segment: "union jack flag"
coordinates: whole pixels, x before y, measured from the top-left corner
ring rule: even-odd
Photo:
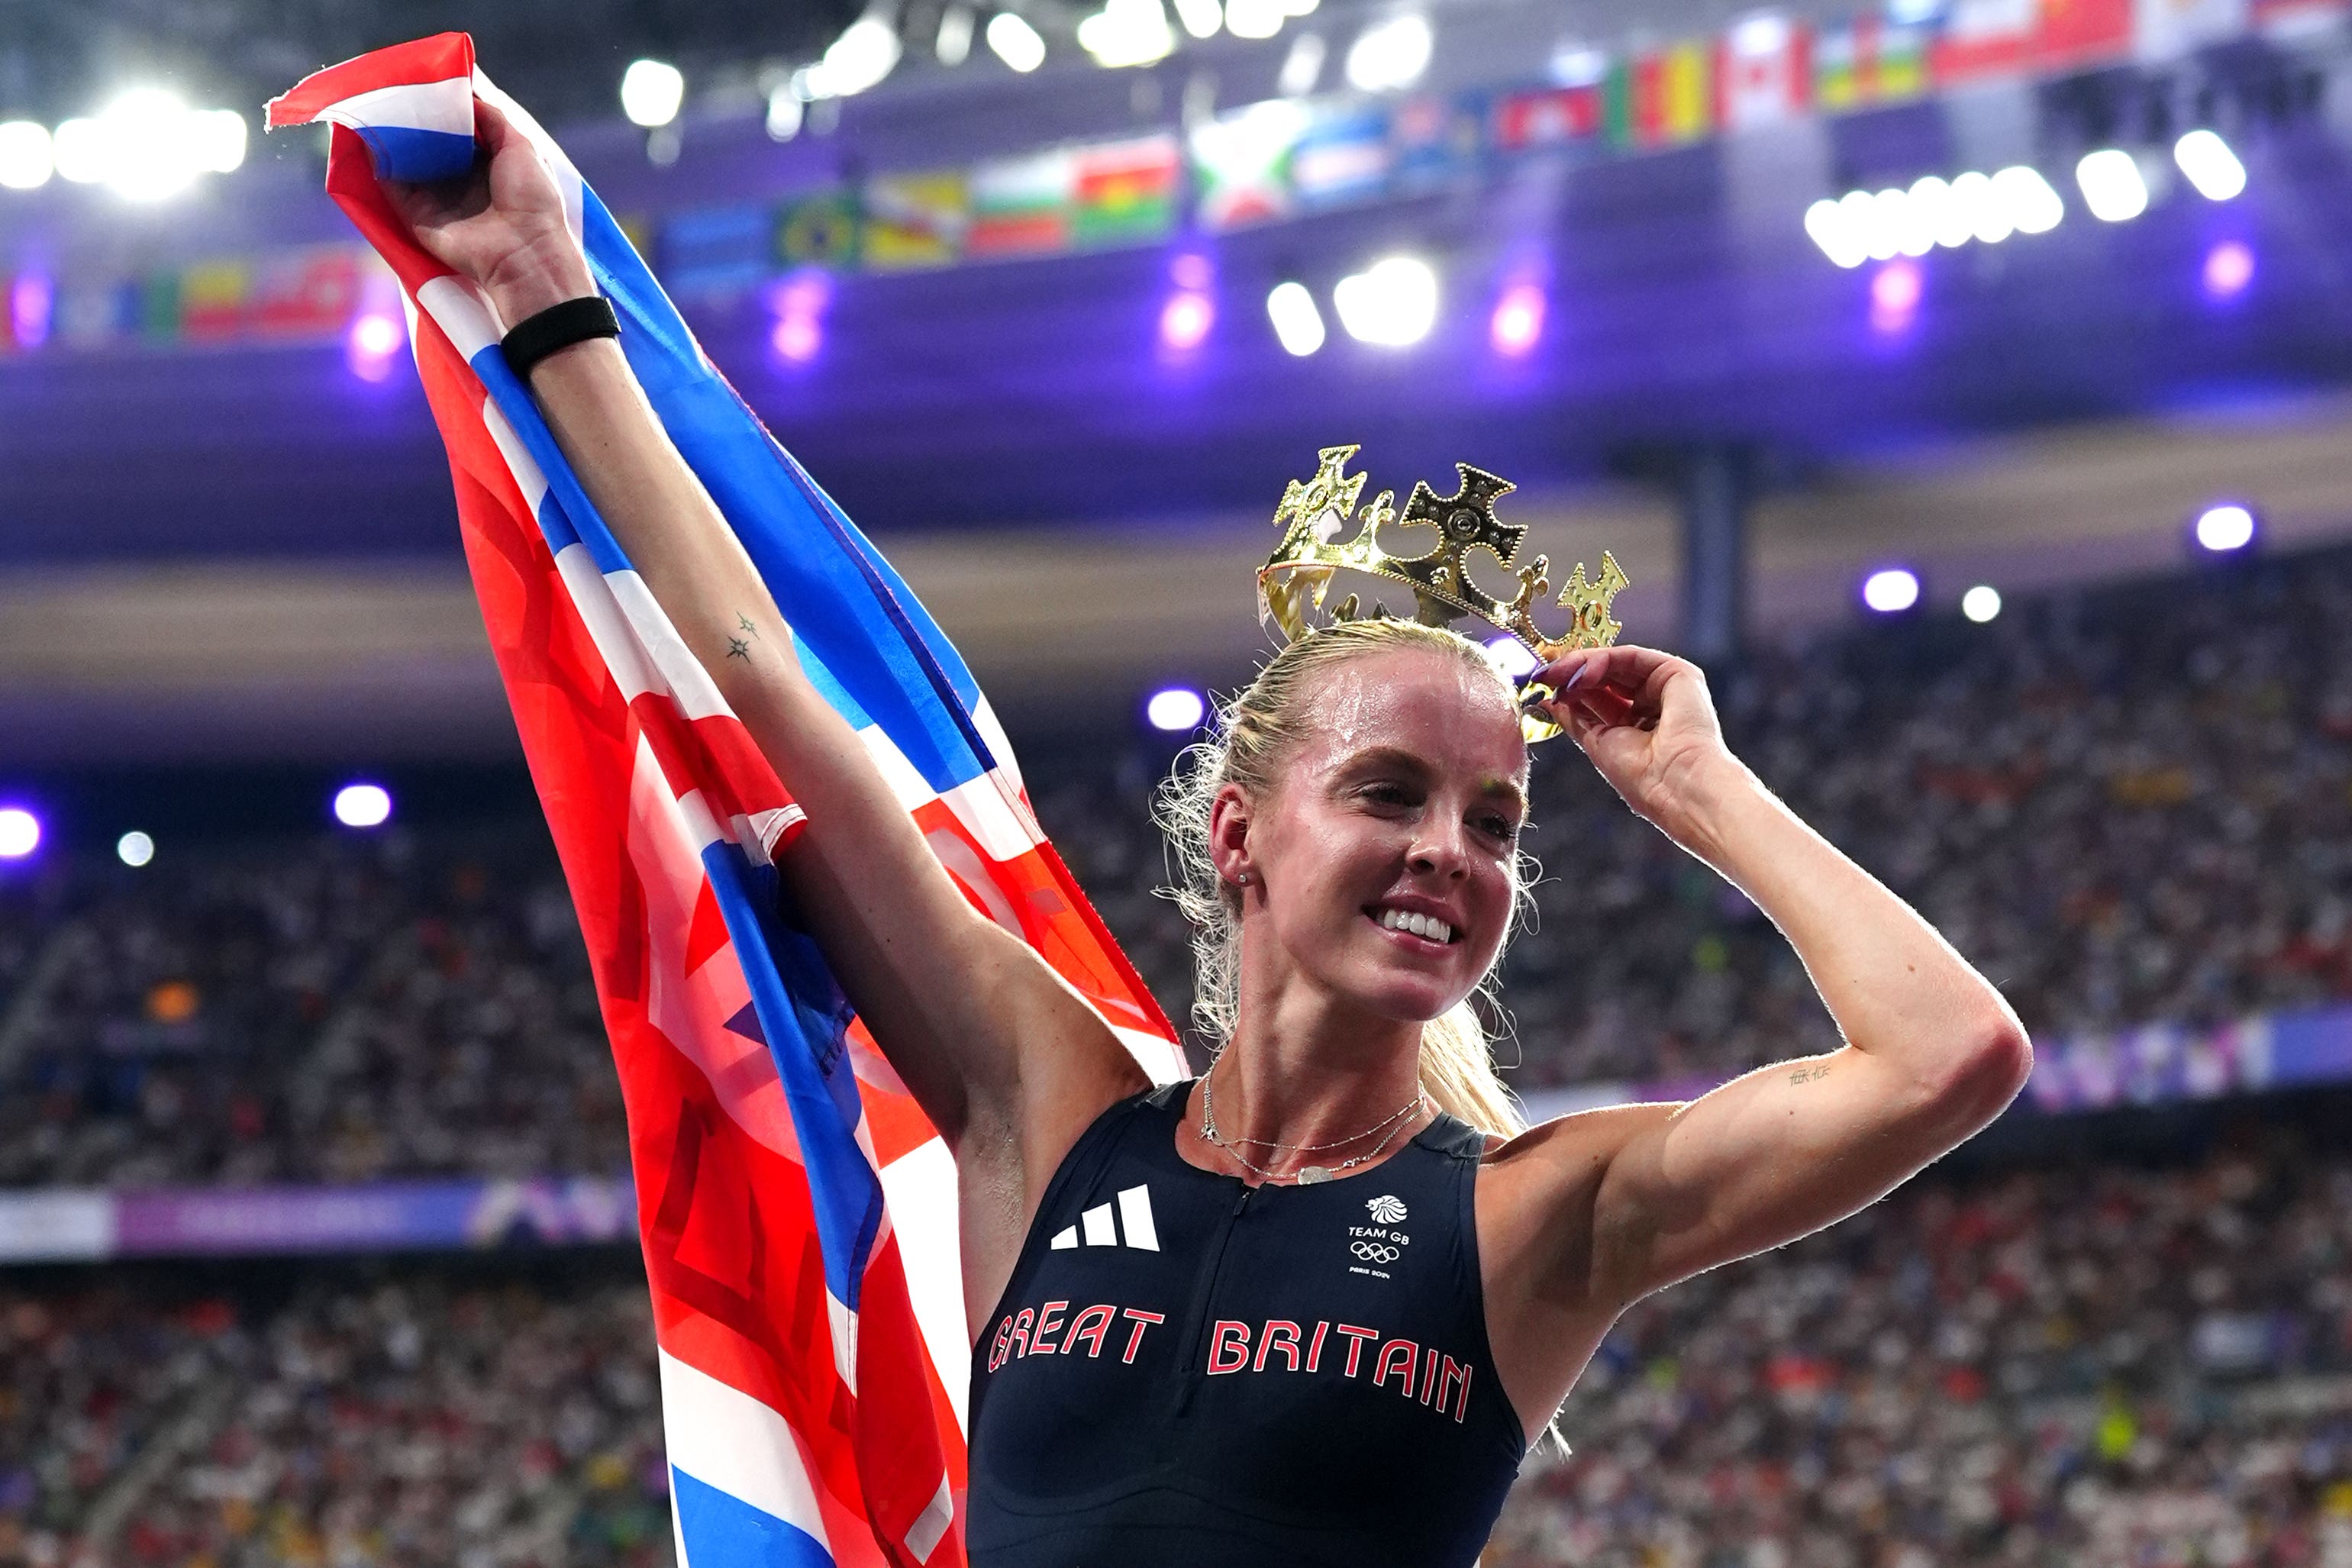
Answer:
[[[417,367],[450,458],[466,552],[501,674],[581,920],[625,1095],[658,1348],[677,1549],[685,1568],[961,1563],[967,1366],[950,1155],[848,1008],[813,942],[777,911],[772,859],[804,817],[618,548],[498,348],[502,327],[480,290],[423,251],[376,182],[447,178],[471,166],[476,100],[505,111],[554,174],[597,281],[623,320],[622,345],[664,426],[738,534],[793,628],[808,675],[854,726],[948,870],[981,910],[1023,936],[1094,1004],[1156,1079],[1181,1070],[1171,1028],[1038,828],[1003,733],[960,657],[890,566],[769,434],[710,363],[611,215],[546,132],[477,70],[469,37],[449,33],[372,53],[313,75],[268,106],[268,125],[333,124],[328,190],[400,279]]]

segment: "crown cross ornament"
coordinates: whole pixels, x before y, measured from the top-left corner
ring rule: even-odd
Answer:
[[[1288,483],[1273,521],[1284,530],[1281,541],[1257,574],[1261,617],[1273,623],[1285,641],[1297,641],[1326,624],[1389,616],[1382,603],[1366,612],[1354,592],[1325,614],[1325,602],[1336,572],[1345,570],[1384,579],[1412,590],[1415,621],[1446,627],[1464,616],[1483,621],[1519,641],[1542,667],[1574,649],[1611,646],[1622,629],[1612,614],[1612,598],[1629,581],[1611,553],[1603,551],[1598,580],[1589,582],[1579,562],[1558,602],[1570,611],[1570,624],[1559,637],[1547,637],[1532,619],[1533,606],[1551,590],[1548,558],[1539,554],[1527,566],[1514,564],[1527,529],[1497,519],[1494,503],[1517,487],[1492,473],[1458,462],[1459,488],[1452,497],[1439,497],[1425,481],[1417,482],[1401,515],[1387,489],[1359,508],[1367,478],[1345,471],[1360,447],[1349,445],[1322,448],[1315,477]],[[1416,557],[1391,554],[1381,543],[1381,530],[1397,521],[1430,527],[1437,538],[1433,549]],[[1501,600],[1481,589],[1469,575],[1468,557],[1483,549],[1517,582],[1513,597]],[[1541,713],[1526,713],[1521,723],[1529,742],[1550,738],[1560,729]],[[1357,531],[1342,541],[1352,518]]]

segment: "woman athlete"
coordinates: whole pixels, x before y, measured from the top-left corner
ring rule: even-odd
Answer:
[[[1829,1054],[1762,1068],[1687,1103],[1624,1105],[1518,1128],[1464,1004],[1490,972],[1515,911],[1528,766],[1515,690],[1473,642],[1424,626],[1353,623],[1293,642],[1234,704],[1192,788],[1191,913],[1209,925],[1203,988],[1225,1044],[1203,1079],[1156,1090],[1103,1020],[1027,947],[974,910],[938,864],[853,731],[803,676],[778,606],[646,404],[617,344],[593,339],[544,359],[530,388],[595,506],[810,820],[780,869],[789,897],[884,1052],[955,1152],[972,1373],[968,1550],[982,1568],[1154,1568],[1162,1564],[1473,1564],[1530,1438],[1543,1431],[1610,1326],[1631,1302],[1675,1280],[1806,1235],[1864,1206],[1987,1124],[2022,1087],[2032,1058],[2026,1035],[2000,995],[1911,909],[1788,811],[1724,745],[1702,672],[1683,659],[1633,646],[1570,653],[1545,670],[1553,714],[1633,810],[1743,889],[1792,942],[1847,1043]],[[550,177],[494,109],[478,107],[484,155],[469,180],[393,193],[429,250],[482,285],[508,325],[593,289]]]

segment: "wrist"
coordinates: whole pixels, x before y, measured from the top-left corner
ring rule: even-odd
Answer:
[[[1690,767],[1674,795],[1674,804],[1657,824],[1674,841],[1709,864],[1722,868],[1727,847],[1739,837],[1738,821],[1743,810],[1773,799],[1753,770],[1727,750],[1720,748]]]
[[[558,243],[520,250],[497,266],[484,281],[484,289],[505,328],[510,329],[549,307],[596,291],[584,258],[565,234]]]

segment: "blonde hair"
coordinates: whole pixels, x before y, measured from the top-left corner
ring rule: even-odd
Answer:
[[[1270,793],[1311,722],[1305,700],[1321,676],[1350,659],[1395,649],[1424,648],[1458,657],[1504,681],[1502,674],[1481,646],[1450,630],[1410,621],[1372,619],[1339,623],[1292,642],[1268,661],[1248,687],[1221,705],[1213,737],[1189,748],[1160,791],[1156,816],[1167,837],[1178,883],[1161,891],[1175,901],[1194,928],[1194,1027],[1218,1050],[1231,1038],[1237,1020],[1240,944],[1240,893],[1219,875],[1210,850],[1212,804],[1223,786],[1232,783],[1257,799]],[[1515,1099],[1497,1078],[1488,1032],[1467,999],[1423,1026],[1418,1069],[1422,1087],[1439,1109],[1485,1131],[1509,1136],[1528,1125]],[[1515,903],[1525,904],[1528,878],[1524,862],[1514,860]],[[1476,992],[1492,1002],[1495,966],[1490,966]]]

